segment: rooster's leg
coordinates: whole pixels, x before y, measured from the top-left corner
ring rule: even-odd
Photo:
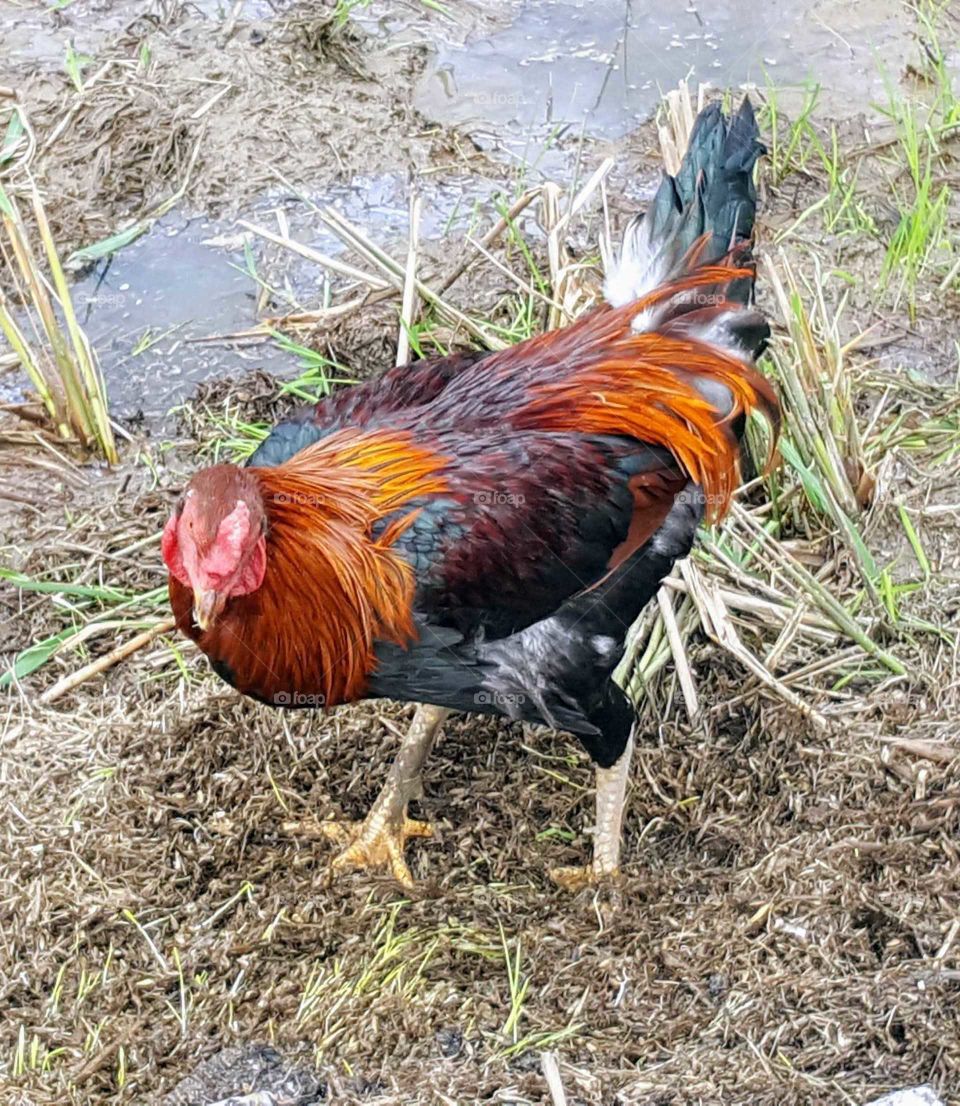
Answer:
[[[550,873],[551,878],[564,889],[574,891],[586,886],[614,879],[619,875],[619,866],[625,798],[633,749],[633,741],[631,737],[618,761],[609,768],[598,767],[596,771],[596,819],[592,865],[581,867],[554,868]]]
[[[409,838],[433,836],[433,828],[427,823],[412,820],[407,817],[408,800],[422,796],[422,767],[431,750],[441,725],[450,712],[446,709],[428,705],[419,705],[383,788],[362,823],[323,822],[320,827],[326,837],[345,846],[333,861],[331,867],[333,873],[349,868],[376,869],[386,868],[404,886],[411,887],[414,882],[404,857],[404,849]]]

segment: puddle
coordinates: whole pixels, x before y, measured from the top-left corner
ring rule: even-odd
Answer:
[[[151,231],[107,260],[99,262],[71,287],[76,316],[87,334],[103,368],[111,411],[121,418],[163,416],[199,382],[217,375],[238,374],[260,365],[277,370],[285,367],[269,344],[243,349],[192,343],[191,338],[246,329],[255,324],[256,289],[253,281],[230,264],[244,266],[243,254],[207,246],[202,243],[231,229],[202,218],[188,218],[174,211],[155,224]],[[22,402],[28,389],[23,375],[11,372],[0,377],[0,400]]]
[[[821,108],[834,115],[850,115],[884,99],[884,81],[876,63],[879,57],[896,80],[911,44],[911,20],[903,5],[880,0],[841,4],[831,0],[774,0],[748,5],[741,0],[702,0],[668,5],[658,0],[517,0],[504,6],[498,24],[476,25],[458,41],[440,41],[417,90],[415,104],[426,116],[448,124],[465,126],[516,156],[532,162],[555,137],[583,129],[591,138],[619,139],[652,116],[664,91],[686,77],[721,87],[822,84]]]
[[[102,364],[112,410],[123,419],[142,413],[148,417],[163,416],[199,382],[214,375],[239,375],[258,365],[275,370],[285,367],[269,344],[246,349],[198,344],[190,339],[247,329],[255,324],[256,288],[250,277],[233,267],[244,265],[243,255],[203,243],[232,229],[208,220],[171,213],[155,225],[150,233],[93,268],[73,289],[74,306]]]
[[[120,417],[162,418],[203,380],[240,374],[262,367],[284,378],[296,375],[297,360],[271,343],[197,342],[198,337],[235,334],[257,325],[258,284],[246,270],[243,230],[232,220],[218,221],[173,211],[156,223],[149,233],[89,270],[72,287],[75,310],[100,358],[112,410]],[[405,254],[408,228],[409,184],[405,176],[389,174],[356,178],[348,185],[333,186],[308,198],[317,206],[331,205],[401,261]],[[487,226],[493,217],[494,185],[472,179],[468,182],[449,180],[422,185],[421,240],[438,241],[448,232],[463,235],[477,219]],[[257,274],[279,293],[280,306],[271,306],[266,313],[281,313],[299,306],[314,308],[324,300],[324,268],[252,234],[247,238]],[[342,242],[325,227],[311,204],[293,195],[265,197],[241,216],[274,233],[280,232],[278,211],[286,221],[292,238],[330,256],[344,252]],[[8,374],[0,380],[0,396],[10,402],[22,399],[21,378]],[[334,291],[343,282],[333,277],[329,284]]]

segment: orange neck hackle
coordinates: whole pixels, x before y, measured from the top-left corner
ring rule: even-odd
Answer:
[[[219,620],[202,633],[185,626],[209,656],[230,666],[235,685],[268,701],[293,692],[311,694],[315,702],[332,705],[359,697],[374,665],[374,645],[378,639],[406,646],[417,637],[412,614],[415,583],[412,568],[392,546],[417,513],[401,509],[416,497],[445,490],[444,458],[413,442],[408,434],[339,430],[277,467],[245,469],[257,484],[266,514],[266,573],[257,592],[231,599]],[[170,590],[179,622],[189,621],[177,580],[173,577]],[[374,537],[375,525],[397,511],[397,518]]]

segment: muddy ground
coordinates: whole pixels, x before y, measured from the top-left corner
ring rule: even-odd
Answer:
[[[282,1067],[305,1103],[549,1103],[541,1054],[555,1052],[568,1103],[865,1103],[888,1089],[930,1082],[946,1102],[960,1102],[960,745],[956,636],[960,619],[960,563],[957,556],[956,287],[941,268],[923,274],[914,317],[877,292],[891,213],[884,158],[889,132],[866,94],[817,121],[847,152],[877,146],[858,197],[876,234],[843,234],[828,227],[829,204],[797,220],[829,192],[824,170],[812,161],[762,178],[759,236],[770,265],[786,258],[836,311],[844,338],[870,331],[849,360],[865,434],[899,417],[921,443],[892,434],[895,444],[874,454],[878,487],[864,525],[875,555],[914,588],[900,598],[905,624],[882,631],[906,675],[879,678],[866,663],[843,683],[806,666],[852,647],[832,637],[818,648],[784,645],[777,670],[828,725],[823,730],[754,681],[725,649],[700,632],[690,645],[704,711],[689,722],[669,668],[652,684],[626,821],[625,880],[615,895],[569,897],[550,884],[546,868],[587,857],[593,774],[585,757],[563,736],[475,718],[452,719],[427,771],[423,810],[438,827],[437,839],[410,849],[416,895],[404,896],[387,879],[348,877],[328,886],[328,846],[284,828],[308,814],[362,816],[379,788],[409,708],[376,703],[324,715],[281,715],[244,701],[214,678],[199,655],[165,637],[46,706],[39,696],[91,657],[105,652],[163,613],[161,598],[134,607],[9,690],[0,740],[0,1099],[23,1106],[114,1103],[208,1106],[238,1089],[243,1069]],[[608,183],[613,221],[621,221],[656,178],[658,147],[652,124],[582,135],[574,128],[551,143],[539,169],[489,137],[510,119],[475,125],[435,109],[436,15],[414,5],[381,5],[338,33],[322,6],[74,2],[55,14],[35,4],[1,4],[0,84],[19,88],[40,145],[32,167],[65,254],[152,214],[183,186],[169,220],[104,265],[77,275],[96,300],[108,288],[130,318],[110,318],[101,354],[129,441],[114,473],[34,435],[34,428],[6,411],[1,429],[2,563],[30,577],[145,596],[164,584],[157,537],[182,481],[224,432],[223,418],[272,419],[286,405],[269,373],[292,377],[295,365],[264,344],[194,346],[175,333],[156,344],[145,369],[128,357],[130,335],[161,323],[124,299],[124,283],[190,293],[205,248],[243,263],[230,244],[198,248],[177,261],[195,218],[196,240],[235,235],[237,213],[266,218],[288,200],[291,226],[306,236],[316,233],[297,194],[385,190],[370,218],[385,240],[401,239],[406,180],[471,196],[482,227],[493,219],[493,189],[512,193],[547,170],[567,186],[612,153],[618,161]],[[6,587],[0,592],[0,649],[10,659],[106,604]],[[299,339],[340,359],[356,376],[393,361],[396,305],[387,303]],[[913,86],[905,58],[918,56],[914,17],[898,4],[852,8],[849,28],[836,5],[812,14],[852,40],[870,19],[889,25],[888,60],[898,89]],[[482,267],[454,285],[455,303],[507,324],[512,284],[499,270]],[[853,586],[841,543],[825,528],[801,522],[790,540],[845,597]],[[246,281],[210,307],[223,333],[287,308]],[[466,5],[439,54],[481,33],[498,48],[517,6]],[[443,275],[465,246],[453,206],[424,247],[425,271]],[[67,40],[91,57],[79,94],[61,67]],[[746,645],[766,657],[778,638],[755,620],[739,623]],[[258,252],[260,270],[281,286],[290,258],[279,250]],[[896,522],[908,509],[929,560],[927,573]],[[296,298],[319,302],[315,273],[291,278]],[[578,251],[596,240],[596,210],[574,231]],[[171,397],[191,397],[188,410],[167,418]]]

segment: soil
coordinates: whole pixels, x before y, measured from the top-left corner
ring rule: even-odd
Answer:
[[[241,699],[218,681],[192,647],[166,636],[48,706],[38,698],[60,678],[123,640],[110,629],[34,671],[7,695],[0,746],[0,1100],[13,1106],[119,1103],[207,1106],[247,1090],[274,1087],[273,1103],[550,1103],[541,1055],[554,1052],[570,1105],[864,1103],[890,1089],[930,1082],[945,1102],[960,1102],[960,756],[956,640],[960,611],[955,455],[956,285],[924,284],[914,320],[872,295],[882,273],[884,212],[876,199],[877,237],[841,235],[814,218],[785,240],[786,255],[836,311],[845,285],[823,274],[856,272],[839,325],[845,340],[870,328],[849,369],[864,381],[863,413],[897,411],[910,426],[936,414],[945,426],[942,448],[894,450],[882,460],[867,532],[897,582],[923,578],[896,512],[910,509],[937,583],[902,597],[905,615],[937,622],[943,636],[906,631],[896,644],[909,675],[846,683],[815,672],[791,686],[826,717],[824,731],[750,680],[731,654],[702,633],[690,653],[705,711],[689,722],[670,671],[650,686],[626,824],[624,883],[615,890],[569,896],[551,884],[546,869],[587,859],[593,795],[591,765],[568,737],[474,717],[452,718],[428,767],[422,810],[438,835],[409,849],[417,892],[365,874],[326,882],[329,846],[286,826],[302,817],[362,816],[376,795],[411,709],[386,703],[283,716]],[[537,176],[484,136],[495,123],[445,116],[428,92],[438,65],[425,40],[435,17],[414,4],[375,6],[338,31],[329,5],[137,3],[77,0],[61,9],[0,3],[0,84],[19,88],[40,143],[33,167],[64,255],[144,218],[184,186],[181,203],[141,241],[77,279],[119,291],[130,280],[188,286],[201,265],[150,252],[168,229],[193,240],[236,233],[233,216],[288,207],[305,241],[317,233],[298,197],[387,181],[377,215],[401,243],[392,191],[396,180],[474,195],[489,223],[491,189]],[[18,573],[143,594],[164,584],[157,537],[183,481],[224,432],[213,415],[272,420],[285,409],[273,377],[297,372],[262,348],[228,344],[193,364],[174,335],[147,365],[102,354],[132,439],[114,472],[86,462],[6,415],[0,429],[1,560]],[[650,122],[621,134],[561,135],[540,168],[564,173],[617,156],[609,187],[613,219],[621,223],[657,178],[657,133]],[[299,337],[364,375],[394,361],[397,307],[387,304]],[[70,597],[2,587],[0,651],[10,658],[68,626]],[[824,192],[823,176],[808,168],[762,184],[761,244],[775,262],[782,234]],[[492,268],[455,284],[456,302],[505,321],[508,280]],[[504,33],[505,12],[467,4],[442,51]],[[883,139],[867,94],[847,112],[833,111],[845,150]],[[466,241],[447,208],[424,252],[426,272],[446,273]],[[835,534],[795,535],[818,571],[849,582]],[[224,332],[255,322],[256,289],[210,309]],[[890,3],[892,65],[913,46],[902,8]],[[103,335],[161,324],[126,301]],[[67,42],[91,57],[78,94],[61,67]],[[745,616],[739,632],[760,656],[779,639]],[[282,254],[257,253],[271,284],[283,277]],[[573,242],[584,254],[596,239],[597,213]],[[192,401],[173,421],[158,417],[184,391]],[[881,20],[884,5],[869,3],[853,14]],[[843,32],[842,10],[830,7],[828,25]],[[186,373],[182,389],[167,388],[171,369]],[[305,276],[294,291],[319,299]],[[831,638],[820,658],[850,645]],[[154,618],[163,603],[133,609]]]

